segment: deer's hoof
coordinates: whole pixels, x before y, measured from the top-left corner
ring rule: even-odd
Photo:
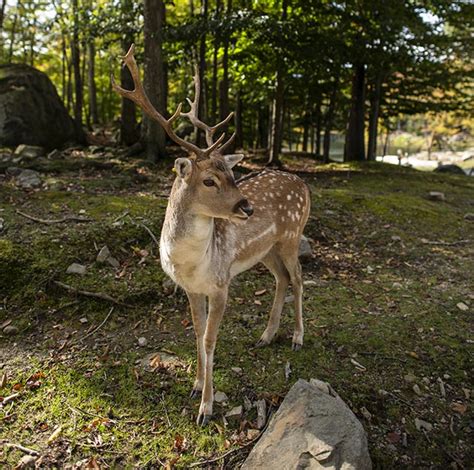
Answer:
[[[196,399],[201,397],[202,394],[202,390],[194,389],[193,389],[190,394],[190,398],[192,399]]]
[[[302,344],[297,343],[293,342],[292,345],[292,350],[294,351],[298,351],[302,349]]]
[[[269,343],[268,342],[261,339],[255,344],[256,349],[257,348],[260,348],[268,346]]]
[[[207,425],[211,419],[212,415],[200,414],[199,414],[196,421],[197,425],[203,427]]]

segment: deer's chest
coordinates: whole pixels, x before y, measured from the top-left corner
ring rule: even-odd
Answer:
[[[228,274],[228,269],[221,265],[214,252],[209,246],[184,240],[180,241],[171,241],[164,238],[160,244],[160,257],[162,266],[165,272],[179,285],[187,291],[195,293],[200,293],[208,295],[217,289],[227,280]]]

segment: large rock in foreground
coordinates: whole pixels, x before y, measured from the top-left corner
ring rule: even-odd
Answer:
[[[368,451],[366,434],[361,424],[346,404],[328,384],[312,379],[310,383],[300,379],[290,390],[278,411],[272,419],[265,433],[256,445],[243,465],[241,470],[295,470],[312,469],[368,470],[372,468],[370,457]]]
[[[0,65],[0,146],[16,146],[22,144],[27,144],[40,146],[50,149],[60,147],[67,142],[80,140],[81,136],[77,134],[73,121],[67,112],[54,86],[46,75],[32,67],[20,64]]]

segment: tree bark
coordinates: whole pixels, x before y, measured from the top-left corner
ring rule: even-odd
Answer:
[[[277,59],[276,86],[275,95],[273,103],[273,109],[270,152],[267,164],[273,166],[281,166],[280,153],[282,144],[283,118],[284,90],[284,79],[285,75],[284,68],[284,64],[279,55]],[[282,5],[282,14],[281,18],[283,22],[287,19],[287,12],[289,0],[283,0]]]
[[[165,90],[166,90],[164,68],[164,63],[162,47],[163,37],[163,31],[165,15],[165,8],[163,0],[144,0],[144,89],[152,104],[162,115],[166,115]],[[149,118],[145,115],[143,119],[142,132],[142,139],[145,146],[147,159],[152,162],[155,162],[166,155],[165,138],[165,132],[157,122]]]
[[[73,31],[71,45],[71,50],[72,62],[74,77],[74,90],[75,94],[74,105],[74,117],[77,134],[82,133],[82,123],[83,101],[83,94],[81,74],[80,49],[79,38],[79,23],[78,0],[72,0],[73,18]]]
[[[378,124],[380,108],[381,94],[382,73],[378,72],[376,77],[371,95],[371,103],[369,119],[368,140],[367,156],[367,160],[374,161],[376,160],[377,143],[378,131]]]
[[[243,110],[243,102],[240,88],[238,89],[236,99],[235,123],[235,130],[236,134],[235,143],[235,148],[243,148],[243,122],[242,118]]]
[[[229,37],[226,35],[224,35],[223,42],[223,49],[222,68],[223,70],[222,79],[219,85],[219,119],[220,121],[224,119],[228,116],[230,111],[229,102],[229,82],[228,61]],[[232,0],[227,0],[226,14],[230,16],[232,9]]]
[[[201,120],[205,122],[207,121],[207,104],[206,59],[206,32],[203,32],[199,46],[199,65],[198,69],[201,86],[198,107],[198,115]],[[201,0],[201,16],[204,21],[207,22],[208,12],[208,0]],[[201,146],[205,144],[204,132],[200,129],[196,127],[196,145]]]
[[[136,106],[134,102],[128,99],[122,98],[121,103],[120,134],[120,140],[121,144],[129,146],[135,144],[140,138],[136,116]],[[124,89],[133,89],[134,85],[132,77],[127,67],[121,67],[120,77],[121,85]],[[134,36],[131,28],[127,28],[121,43],[123,51],[127,51],[132,43],[134,42]],[[132,0],[122,0],[121,5],[122,14],[124,21],[128,21],[128,15],[132,8]]]
[[[321,140],[322,122],[321,101],[321,97],[320,97],[316,107],[316,126],[314,131],[316,135],[315,136],[315,147],[314,152],[315,154],[318,159],[321,155]]]
[[[330,155],[331,136],[331,132],[333,125],[333,120],[336,107],[337,99],[337,94],[339,87],[339,74],[337,74],[334,80],[331,92],[328,108],[325,115],[324,122],[323,152],[323,159],[324,163],[329,163]]]
[[[302,151],[307,153],[308,149],[308,142],[310,135],[310,113],[306,110],[303,117],[303,132],[302,147]]]
[[[97,104],[97,93],[95,79],[95,42],[94,38],[91,38],[88,44],[88,54],[89,58],[88,77],[89,99],[89,111],[91,122],[95,125],[99,123],[98,111]]]
[[[351,105],[346,136],[344,154],[344,161],[360,161],[365,159],[364,129],[365,121],[365,65],[357,63],[353,65],[353,72],[351,96]]]

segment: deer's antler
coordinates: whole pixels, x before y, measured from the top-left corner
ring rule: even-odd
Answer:
[[[192,102],[188,97],[186,99],[190,106],[190,111],[185,113],[181,112],[180,115],[188,118],[194,126],[204,131],[205,131],[207,145],[211,146],[218,142],[220,143],[224,140],[225,134],[221,135],[215,143],[214,140],[214,135],[217,130],[229,122],[234,115],[233,111],[222,121],[213,126],[208,125],[199,119],[198,115],[201,87],[200,74],[197,66],[195,66],[194,84],[195,90],[194,100]],[[216,149],[217,151],[221,152],[232,142],[235,137],[235,132],[228,140],[228,141]]]
[[[127,90],[121,87],[116,84],[112,74],[111,79],[113,89],[123,97],[133,101],[152,119],[158,122],[165,130],[172,140],[185,149],[193,153],[198,157],[203,158],[207,158],[223,142],[224,134],[215,142],[209,143],[207,149],[202,149],[191,143],[179,137],[172,128],[172,124],[178,117],[182,115],[181,110],[182,105],[180,103],[172,116],[168,120],[159,113],[151,103],[143,87],[140,77],[139,70],[134,57],[135,47],[133,43],[126,54],[122,59],[124,64],[130,71],[134,84],[134,90]],[[219,123],[218,127],[223,124]]]

